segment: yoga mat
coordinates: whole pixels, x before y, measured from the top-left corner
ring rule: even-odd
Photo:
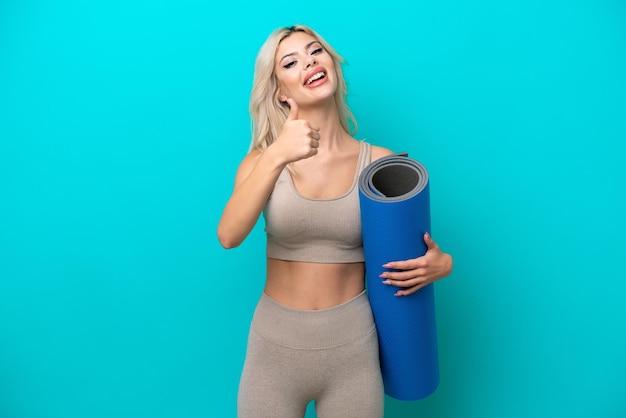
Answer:
[[[386,269],[381,266],[388,262],[415,258],[425,254],[427,248],[423,238],[425,232],[430,233],[430,213],[428,173],[424,166],[404,153],[386,156],[367,165],[359,177],[359,193],[366,275],[366,285],[379,337],[379,346],[382,375],[386,394],[399,400],[412,401],[423,399],[433,393],[439,384],[439,371],[435,311],[434,284],[428,285],[408,296],[393,296],[399,287],[383,284],[379,275]]]

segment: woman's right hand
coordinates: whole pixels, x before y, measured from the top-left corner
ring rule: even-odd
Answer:
[[[272,145],[273,151],[278,153],[288,163],[308,158],[317,154],[319,145],[320,134],[319,133],[319,127],[314,125],[308,121],[303,119],[298,119],[298,104],[292,99],[288,97],[285,101],[290,107],[290,111],[287,119],[279,136]]]

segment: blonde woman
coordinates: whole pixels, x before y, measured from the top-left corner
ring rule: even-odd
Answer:
[[[269,36],[257,55],[250,107],[253,129],[251,150],[238,167],[233,193],[227,203],[218,226],[218,238],[225,248],[235,248],[246,238],[262,213],[265,219],[267,238],[267,264],[264,290],[257,305],[251,325],[246,356],[238,393],[238,417],[242,417],[303,418],[308,401],[315,400],[318,418],[339,417],[380,418],[383,414],[384,395],[378,355],[377,334],[366,292],[357,181],[358,175],[366,165],[392,151],[353,138],[357,124],[346,102],[346,85],[341,68],[342,58],[322,37],[306,26],[298,25],[276,30]],[[402,271],[384,273],[381,282],[403,288],[395,294],[401,297],[450,274],[453,258],[443,251],[426,234],[427,254],[416,259],[390,262],[389,267]]]

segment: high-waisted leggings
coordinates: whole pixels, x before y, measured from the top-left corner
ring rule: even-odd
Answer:
[[[297,310],[282,305],[263,294],[256,308],[250,330],[246,357],[238,392],[238,418],[303,418],[308,401],[315,400],[317,418],[382,418],[383,412],[384,392],[379,362],[377,334],[368,298],[364,292],[350,300],[332,308],[320,310]]]

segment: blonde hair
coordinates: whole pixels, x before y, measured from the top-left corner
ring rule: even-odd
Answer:
[[[271,34],[259,50],[255,63],[253,85],[250,98],[249,110],[252,124],[252,138],[250,150],[256,149],[263,151],[277,139],[288,116],[288,106],[282,105],[279,99],[279,83],[274,71],[275,65],[275,55],[281,41],[295,32],[303,32],[315,37],[333,60],[337,77],[337,87],[334,98],[338,111],[341,124],[344,130],[351,135],[356,134],[357,128],[356,119],[349,108],[346,100],[347,94],[347,87],[341,66],[346,61],[325,40],[309,27],[302,25],[294,25],[294,26],[277,29]]]

